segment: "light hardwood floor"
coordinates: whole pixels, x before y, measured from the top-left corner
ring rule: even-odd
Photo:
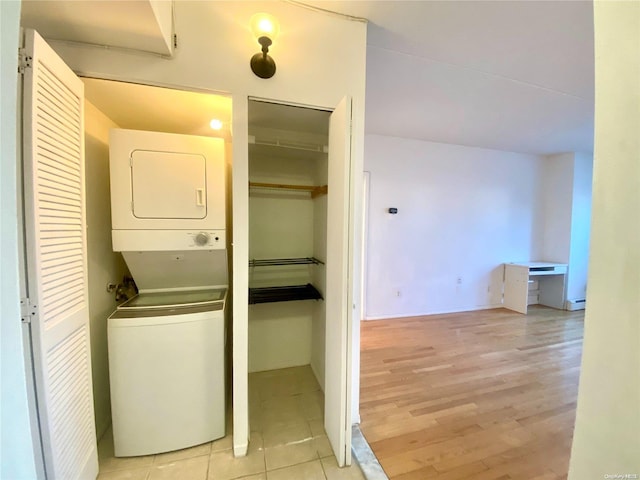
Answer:
[[[504,309],[376,321],[362,322],[361,341],[361,429],[388,476],[395,480],[451,480],[462,479],[485,480],[553,480],[566,478],[573,432],[582,344],[584,311],[566,312],[533,305],[526,316]]]

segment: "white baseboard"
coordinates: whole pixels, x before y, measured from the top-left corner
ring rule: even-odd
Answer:
[[[576,299],[574,300],[567,300],[565,303],[565,310],[572,311],[580,310],[584,310],[586,307],[586,299]]]
[[[367,315],[364,319],[365,321],[374,320],[381,320],[397,318],[419,317],[420,316],[436,315],[454,313],[462,313],[471,311],[475,311],[492,309],[503,308],[503,303],[498,303],[500,304],[471,307],[461,307],[450,309],[408,314],[394,314],[375,316],[371,316]]]

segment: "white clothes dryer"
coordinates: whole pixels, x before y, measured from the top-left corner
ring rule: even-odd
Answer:
[[[226,288],[143,293],[121,305],[108,319],[108,343],[115,456],[136,456],[171,451],[204,443],[225,436],[225,314]]]

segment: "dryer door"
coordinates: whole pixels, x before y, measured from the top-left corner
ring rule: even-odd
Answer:
[[[204,155],[144,150],[134,150],[131,157],[132,207],[133,214],[136,218],[147,219],[203,219],[207,216],[206,187],[206,160]]]

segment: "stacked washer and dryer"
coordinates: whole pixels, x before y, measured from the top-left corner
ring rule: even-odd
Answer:
[[[225,231],[225,155],[223,139],[142,131],[115,129],[110,133],[110,167],[113,250],[122,254],[139,290],[139,294],[118,307],[108,320],[108,341],[114,444],[116,456],[145,455],[181,449],[223,437],[225,433],[225,336],[228,271]]]

